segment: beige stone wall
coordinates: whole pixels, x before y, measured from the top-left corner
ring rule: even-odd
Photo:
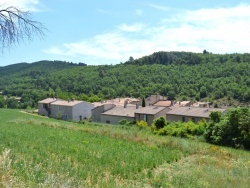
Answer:
[[[38,114],[41,115],[48,116],[48,111],[44,108],[42,103],[38,103]]]
[[[55,105],[51,105],[51,116],[55,118],[60,118],[64,120],[73,120],[72,111],[72,107],[66,106]]]
[[[142,120],[146,121],[149,126],[151,126],[152,123],[154,119],[154,115],[144,114],[135,114],[135,120],[138,121]]]
[[[166,117],[167,120],[170,121],[181,121],[182,123],[183,119],[181,118],[185,117],[185,122],[191,121],[195,121],[193,122],[197,123],[203,119],[207,120],[206,121],[210,120],[208,118],[196,117],[183,116],[175,115],[171,115],[167,114]]]
[[[103,113],[108,110],[116,106],[113,104],[104,104],[104,105],[97,107],[91,110],[91,114],[93,115],[91,115],[93,123],[94,122],[101,122],[101,118],[100,114]]]
[[[101,121],[99,122],[104,123],[116,125],[119,125],[119,121],[124,120],[122,119],[126,119],[128,121],[133,121],[134,119],[133,117],[129,117],[123,116],[125,117],[121,116],[116,116],[101,114],[100,117]]]

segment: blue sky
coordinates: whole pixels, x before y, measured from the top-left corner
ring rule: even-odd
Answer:
[[[57,60],[68,61],[76,63],[81,62],[89,64],[87,65],[116,64],[127,61],[130,56],[137,58],[159,51],[178,51],[201,52],[205,49],[210,52],[215,53],[250,53],[250,0],[241,1],[235,0],[210,0],[208,1],[188,0],[93,0],[89,1],[77,0],[1,0],[2,7],[12,5],[32,13],[33,19],[43,23],[49,31],[45,31],[46,36],[42,39],[35,37],[33,41],[22,43],[4,51],[0,56],[0,66],[23,62],[30,63],[41,60]]]

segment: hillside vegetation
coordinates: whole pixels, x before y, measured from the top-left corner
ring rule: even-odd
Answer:
[[[250,152],[210,145],[205,143],[184,139],[165,136],[165,137],[150,134],[143,129],[141,130],[136,127],[103,125],[90,123],[80,124],[69,122],[60,121],[12,110],[0,109],[0,187],[248,187],[250,182]]]
[[[212,102],[216,105],[227,106],[234,106],[241,105],[248,106],[250,101],[250,54],[229,54],[219,55],[206,52],[202,53],[178,52],[155,52],[157,53],[134,60],[131,56],[127,62],[116,65],[82,66],[75,64],[57,61],[43,61],[30,64],[18,64],[0,68],[0,89],[4,95],[24,97],[18,107],[24,108],[28,106],[35,107],[38,101],[48,96],[56,96],[64,99],[73,98],[90,101],[90,102],[99,100],[125,96],[144,97],[157,93],[166,96],[170,99],[189,100],[204,100]]]

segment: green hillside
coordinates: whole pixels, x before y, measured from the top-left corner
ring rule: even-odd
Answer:
[[[49,96],[58,97],[65,99],[72,98],[91,101],[127,96],[140,97],[145,97],[157,93],[166,96],[170,99],[187,100],[201,100],[208,101],[220,106],[235,106],[240,105],[249,106],[250,98],[250,54],[226,54],[222,55],[218,54],[204,53],[178,52],[155,52],[157,53],[137,59],[130,58],[127,62],[116,65],[84,66],[80,66],[76,64],[57,61],[43,61],[30,64],[18,64],[0,68],[0,90],[4,95],[13,96],[19,96],[24,98],[23,102],[27,108],[32,103],[32,108],[37,102],[37,101]]]
[[[158,136],[151,134],[147,131],[138,129],[134,127],[105,125],[89,123],[81,124],[54,120],[25,113],[13,110],[0,109],[0,187],[248,187],[250,182],[250,155],[248,151],[236,150],[207,144],[194,140]]]

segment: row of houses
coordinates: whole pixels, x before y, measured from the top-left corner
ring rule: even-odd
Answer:
[[[42,115],[54,117],[66,120],[80,121],[87,118],[91,117],[93,122],[96,122],[110,124],[118,124],[121,120],[125,119],[129,121],[137,121],[142,120],[146,121],[150,126],[154,119],[161,116],[165,117],[168,121],[181,121],[185,122],[189,121],[198,122],[202,119],[209,119],[209,115],[211,111],[219,111],[223,113],[227,110],[226,109],[214,108],[210,108],[208,103],[197,103],[193,104],[189,101],[176,102],[167,100],[165,97],[158,95],[152,95],[145,100],[146,106],[142,107],[142,99],[126,98],[119,98],[111,100],[104,101],[96,103],[90,103],[83,101],[73,100],[65,101],[60,99],[50,98],[38,102],[38,113]]]

